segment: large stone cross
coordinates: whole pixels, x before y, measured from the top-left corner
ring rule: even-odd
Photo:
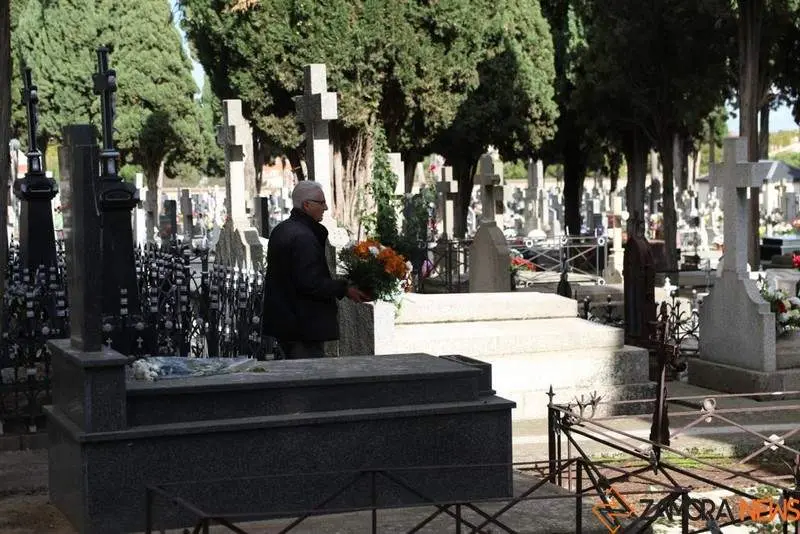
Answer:
[[[724,229],[725,258],[722,270],[739,274],[746,274],[747,269],[748,224],[749,214],[747,196],[748,188],[761,187],[764,180],[772,177],[779,167],[778,162],[769,161],[749,162],[747,156],[747,139],[743,137],[724,139],[724,158],[721,164],[712,164],[711,177],[713,187],[723,187]]]
[[[436,188],[439,207],[443,222],[443,238],[448,239],[452,238],[454,233],[454,219],[455,215],[454,206],[454,202],[458,193],[458,183],[453,180],[453,169],[449,166],[443,166],[441,170],[441,179],[436,184]]]
[[[311,64],[304,67],[304,94],[294,98],[297,114],[297,121],[304,124],[306,141],[306,161],[308,172],[308,178],[317,182],[321,185],[329,206],[333,207],[333,201],[331,179],[331,165],[328,122],[338,118],[337,103],[337,93],[328,91],[326,69],[325,64]]]
[[[502,216],[497,216],[496,203],[498,195],[502,200],[503,190],[503,175],[502,162],[496,160],[489,154],[484,154],[479,161],[479,173],[477,177],[477,183],[482,186],[481,192],[482,214],[482,221],[495,221],[501,229],[503,225]]]
[[[243,116],[241,100],[222,100],[222,125],[217,128],[217,142],[225,151],[226,193],[225,205],[228,217],[232,220],[235,228],[244,228],[250,226],[246,213],[245,192],[245,160],[244,147],[247,143],[247,137],[251,135],[249,123]]]

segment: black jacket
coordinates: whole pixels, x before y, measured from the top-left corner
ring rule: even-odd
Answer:
[[[283,341],[325,341],[339,339],[339,334],[336,300],[345,296],[348,284],[346,280],[333,280],[326,260],[325,249],[328,232],[326,228],[299,209],[293,209],[289,218],[276,226],[270,234],[267,255],[267,269],[264,284],[264,333]]]

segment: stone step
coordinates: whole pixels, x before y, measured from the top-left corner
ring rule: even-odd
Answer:
[[[556,295],[531,292],[507,292],[505,293],[461,293],[444,295],[428,294],[409,294],[405,295],[398,315],[395,320],[396,325],[435,323],[494,321],[539,319],[546,318],[573,318],[577,316],[577,301]]]
[[[648,350],[637,347],[625,346],[621,349],[601,349],[578,351],[566,351],[553,353],[513,354],[505,354],[476,357],[492,366],[492,376],[495,389],[501,382],[506,388],[519,389],[532,389],[544,391],[551,385],[556,389],[569,386],[590,390],[595,387],[611,385],[648,382]]]
[[[460,354],[480,359],[489,356],[507,354],[511,350],[520,354],[550,353],[566,351],[580,351],[596,349],[618,349],[623,346],[624,334],[622,330],[574,317],[540,319],[456,322],[445,324],[398,324],[390,347],[384,347],[381,353],[404,353],[423,352],[431,354]]]

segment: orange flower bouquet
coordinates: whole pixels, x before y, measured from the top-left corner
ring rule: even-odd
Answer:
[[[339,254],[339,259],[345,270],[347,278],[365,292],[371,295],[371,299],[398,303],[401,296],[409,287],[409,277],[411,270],[411,264],[401,255],[391,248],[383,245],[375,240],[365,240],[342,250]]]

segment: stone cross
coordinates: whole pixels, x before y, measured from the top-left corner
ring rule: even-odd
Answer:
[[[772,176],[778,167],[777,162],[768,161],[748,162],[746,138],[725,138],[723,163],[713,164],[711,170],[711,179],[715,187],[723,187],[724,223],[723,229],[725,250],[722,270],[742,275],[747,274],[748,223],[749,213],[747,195],[748,188],[762,186],[764,180]]]
[[[182,189],[181,192],[180,203],[180,207],[182,215],[183,237],[187,242],[191,241],[193,234],[193,216],[192,201],[189,189]]]
[[[453,237],[454,231],[454,219],[455,215],[454,208],[454,202],[458,192],[458,183],[453,180],[453,169],[449,166],[443,166],[441,170],[441,179],[436,184],[439,211],[442,217],[443,223],[443,237],[445,240]]]
[[[482,212],[482,222],[489,221],[495,221],[500,228],[504,227],[502,215],[497,215],[496,204],[498,193],[502,200],[503,178],[502,162],[496,160],[489,154],[484,154],[479,161],[479,171],[477,183],[482,186],[481,192]]]
[[[225,205],[228,217],[232,220],[234,228],[244,228],[250,226],[246,213],[245,196],[245,159],[244,148],[251,134],[249,122],[243,117],[241,100],[223,100],[222,118],[223,122],[217,131],[217,142],[224,149],[225,157],[226,189]]]
[[[540,206],[540,200],[544,175],[544,170],[542,160],[529,160],[527,171],[527,185],[525,205],[525,234],[527,235],[532,231],[541,229],[541,222],[542,212]]]
[[[798,213],[798,197],[797,193],[792,191],[785,193],[784,198],[785,207],[784,211],[786,223],[787,222],[791,224],[797,217]]]
[[[325,64],[311,64],[304,67],[304,94],[294,98],[297,114],[297,121],[304,124],[306,141],[306,160],[308,172],[308,178],[321,184],[326,200],[333,208],[331,160],[330,154],[328,121],[338,119],[337,100],[337,93],[328,91],[326,69]],[[330,211],[325,214],[330,216]]]

